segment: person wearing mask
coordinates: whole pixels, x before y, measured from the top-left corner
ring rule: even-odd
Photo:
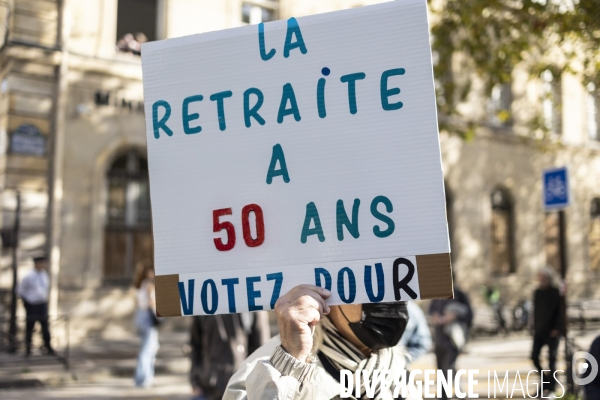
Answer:
[[[340,383],[341,370],[349,370],[354,374],[358,372],[372,384],[375,397],[369,397],[363,379],[357,399],[392,399],[396,384],[392,376],[388,376],[384,385],[378,380],[372,379],[377,370],[405,371],[406,360],[404,351],[397,345],[406,327],[408,316],[405,302],[362,304],[349,304],[329,307],[326,303],[331,294],[328,290],[312,285],[298,285],[277,300],[275,307],[280,334],[274,337],[247,359],[229,381],[223,400],[266,399],[338,399],[343,388]],[[399,390],[405,387],[410,395],[411,391],[405,381],[401,379]]]
[[[468,296],[456,286],[454,288],[454,299],[448,300],[432,300],[429,311],[434,327],[434,347],[437,363],[437,368],[441,370],[447,380],[454,376],[456,360],[463,349],[466,343],[473,318],[473,314]],[[447,399],[445,392],[441,392],[441,399]]]
[[[141,264],[134,282],[136,289],[136,303],[135,324],[142,341],[138,356],[134,379],[135,385],[139,387],[151,387],[154,376],[154,366],[157,352],[159,348],[158,335],[157,327],[159,323],[156,313],[155,293],[154,282],[154,270],[150,264]]]
[[[540,354],[543,347],[547,345],[549,353],[548,358],[550,373],[542,377],[544,384],[544,388],[553,394],[556,382],[554,378],[554,374],[556,370],[556,363],[557,351],[560,339],[562,325],[560,292],[553,284],[553,273],[550,268],[546,267],[540,270],[537,275],[538,287],[535,291],[533,303],[534,308],[533,319],[533,345],[531,358],[537,370],[541,372],[543,369],[540,362]]]
[[[18,289],[18,294],[23,301],[26,312],[26,334],[25,338],[26,352],[26,357],[30,356],[31,352],[32,337],[35,323],[39,322],[45,349],[49,355],[55,355],[55,351],[51,345],[51,337],[49,328],[48,315],[49,283],[49,277],[47,271],[48,262],[46,256],[40,256],[33,259],[34,265],[34,270],[29,273],[22,281]]]
[[[427,320],[421,308],[413,301],[407,301],[407,308],[409,319],[405,331],[400,340],[399,345],[405,347],[408,354],[407,363],[409,366],[411,362],[426,354],[430,350],[432,342],[431,334]]]
[[[219,400],[223,397],[228,381],[243,361],[271,337],[267,312],[262,311],[254,313],[229,314],[212,316],[194,316],[191,332],[191,360],[192,364],[190,377],[193,390],[193,400]]]

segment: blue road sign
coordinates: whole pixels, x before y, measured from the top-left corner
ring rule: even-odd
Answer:
[[[569,192],[568,171],[566,167],[559,168],[549,169],[543,172],[543,197],[545,209],[550,210],[560,209],[569,205],[570,199]]]

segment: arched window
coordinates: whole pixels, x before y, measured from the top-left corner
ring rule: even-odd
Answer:
[[[596,271],[600,271],[600,198],[594,198],[591,204],[590,219],[589,244],[590,266],[591,270]]]
[[[491,250],[492,274],[503,275],[515,272],[513,233],[513,205],[509,194],[505,189],[496,188],[491,195],[491,202],[492,214],[491,223],[492,243]]]
[[[116,158],[107,173],[107,181],[108,189],[105,234],[104,279],[110,281],[121,281],[127,284],[132,277],[136,266],[139,262],[151,263],[152,257],[152,245],[151,218],[148,175],[148,165],[145,157],[139,150],[130,150]]]

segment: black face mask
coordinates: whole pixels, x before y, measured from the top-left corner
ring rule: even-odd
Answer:
[[[342,315],[346,318],[352,331],[362,343],[374,351],[395,346],[400,340],[406,327],[408,320],[408,314],[406,302],[390,302],[388,303],[371,303],[362,305],[362,316],[360,321],[356,322],[350,322],[342,311]]]

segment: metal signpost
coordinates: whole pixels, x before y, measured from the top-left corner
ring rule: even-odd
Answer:
[[[572,355],[569,349],[567,337],[567,331],[568,325],[566,309],[567,305],[566,298],[566,276],[567,266],[566,243],[566,217],[564,209],[570,205],[570,193],[567,167],[548,169],[543,171],[543,198],[544,208],[546,212],[558,212],[559,233],[561,288],[560,287],[563,327],[563,332],[566,344],[565,351],[567,390],[570,394],[574,392],[574,383],[572,377]]]
[[[569,184],[568,177],[568,171],[566,167],[562,167],[560,168],[556,168],[544,170],[543,175],[543,200],[546,211],[559,210],[568,206],[570,202]]]

